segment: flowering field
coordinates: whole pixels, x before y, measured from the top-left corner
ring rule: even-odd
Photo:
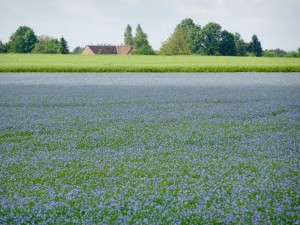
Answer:
[[[0,224],[191,224],[214,224],[218,223],[259,224],[300,224],[300,73],[275,74],[254,73],[216,74],[71,74],[0,74]]]

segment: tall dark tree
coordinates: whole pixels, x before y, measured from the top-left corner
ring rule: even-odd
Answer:
[[[255,35],[253,35],[252,38],[252,40],[249,45],[249,52],[254,54],[254,55],[258,57],[262,56],[263,51],[260,41],[259,41],[257,36]]]
[[[219,49],[220,54],[226,56],[232,56],[236,55],[236,48],[234,36],[233,34],[225,30],[221,32],[221,39]]]
[[[234,34],[234,38],[236,49],[236,55],[239,56],[245,56],[247,52],[247,45],[241,37],[242,36],[238,33],[236,33]]]
[[[134,41],[132,33],[132,29],[130,25],[127,25],[127,26],[124,33],[124,44],[127,45],[132,45],[130,46],[134,45]]]
[[[143,31],[139,23],[136,29],[136,33],[135,36],[133,40],[134,40],[134,46],[135,50],[131,53],[133,54],[146,55],[154,55],[155,53],[152,47],[149,43],[148,39],[148,35],[145,33]]]
[[[60,50],[61,54],[69,54],[69,48],[67,42],[64,38],[65,37],[61,37],[60,42]]]
[[[37,41],[37,37],[34,32],[30,27],[24,26],[22,26],[18,28],[15,33],[13,33],[7,45],[8,45],[8,50],[9,52],[20,53],[30,53],[34,47]]]
[[[201,42],[201,53],[205,55],[218,55],[219,53],[219,48],[221,40],[221,35],[222,27],[217,23],[210,22],[202,28],[201,33],[201,38],[200,36]]]
[[[6,53],[7,52],[7,48],[5,44],[2,43],[2,41],[0,41],[0,53]]]
[[[144,45],[149,45],[148,39],[148,35],[145,33],[143,31],[140,24],[139,23],[136,29],[136,33],[134,39],[134,47],[135,49],[139,49]]]

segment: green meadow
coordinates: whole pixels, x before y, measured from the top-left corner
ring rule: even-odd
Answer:
[[[68,55],[12,54],[2,54],[0,57],[0,72],[300,72],[300,58],[276,58],[254,57],[235,57],[213,56],[142,56],[130,55],[126,56],[114,55]]]

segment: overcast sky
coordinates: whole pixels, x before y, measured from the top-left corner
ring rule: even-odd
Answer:
[[[90,44],[122,44],[123,36],[127,23],[132,26],[134,35],[137,24],[141,24],[144,32],[148,34],[150,43],[157,51],[160,47],[162,42],[166,40],[180,21],[185,18],[192,18],[194,22],[202,26],[210,22],[217,22],[227,31],[240,33],[243,39],[248,42],[253,34],[257,35],[264,49],[281,48],[287,50],[296,50],[300,45],[300,0],[0,0],[0,38],[1,42],[7,42],[12,33],[20,26],[25,25],[31,27],[37,35],[46,34],[58,38],[64,36],[70,46],[70,50],[77,46],[84,46]]]

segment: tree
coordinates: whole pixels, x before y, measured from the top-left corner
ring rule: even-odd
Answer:
[[[0,41],[0,53],[6,53],[7,52],[7,48],[5,44],[2,43],[2,41]]]
[[[287,57],[295,58],[299,57],[298,52],[294,51],[289,51],[287,55]]]
[[[273,51],[276,55],[276,56],[280,57],[284,57],[288,54],[287,51],[286,51],[282,49],[278,48],[270,51]]]
[[[130,25],[127,25],[127,26],[124,33],[124,44],[127,45],[132,45],[130,46],[134,45],[134,40],[132,34],[132,29]]]
[[[26,26],[22,26],[18,28],[15,33],[12,34],[8,43],[8,50],[9,52],[20,53],[30,53],[34,47],[37,41],[37,38],[35,34],[32,29]]]
[[[32,51],[32,53],[47,54],[57,54],[61,53],[60,50],[60,46],[61,48],[60,42],[56,39],[47,35],[42,35],[38,37],[38,41],[35,45],[35,47]]]
[[[73,49],[72,54],[81,54],[84,49],[83,47],[78,46]]]
[[[268,57],[277,57],[274,51],[273,50],[269,50],[267,49],[263,52],[263,56]]]
[[[300,56],[300,46],[297,50]]]
[[[236,49],[236,55],[239,56],[245,56],[247,52],[247,45],[241,37],[242,36],[238,33],[235,33],[234,36],[235,45]]]
[[[139,23],[136,29],[136,33],[134,39],[134,47],[135,49],[139,49],[144,45],[149,45],[148,38],[147,34],[143,32],[142,28],[141,27]]]
[[[199,54],[201,50],[201,26],[199,25],[195,25],[195,27],[189,30],[188,31],[188,43],[189,49],[192,54]]]
[[[137,49],[132,52],[133,55],[155,55],[155,52],[150,45],[144,45],[139,49]]]
[[[177,27],[174,32],[163,44],[160,50],[160,54],[165,55],[186,55],[190,54],[188,43],[188,41],[187,28],[179,27]]]
[[[190,18],[185,18],[187,19],[183,19],[180,23],[181,24],[178,24],[176,28],[179,28],[192,29],[196,26],[192,19]]]
[[[160,50],[160,54],[167,55],[182,55],[197,54],[199,51],[201,45],[200,38],[201,27],[200,26],[195,24],[192,19],[188,18],[183,20],[182,20],[176,27],[173,33],[163,44]]]
[[[69,54],[69,48],[67,42],[64,38],[65,37],[61,37],[60,42],[60,53],[63,54]]]
[[[266,49],[263,53],[263,56],[270,57],[286,57],[288,54],[289,53],[285,51],[285,50],[277,48],[278,49],[268,49],[270,50]]]
[[[153,49],[149,43],[148,39],[148,35],[145,33],[143,31],[139,23],[136,29],[136,34],[134,38],[133,37],[135,52],[134,50],[133,54],[146,55],[154,55],[155,53]]]
[[[233,34],[225,30],[221,32],[221,39],[219,49],[220,54],[226,56],[232,56],[236,55],[236,48],[234,36]]]
[[[189,49],[189,54],[195,54],[199,53],[199,52],[201,45],[200,37],[201,33],[201,27],[200,25],[196,25],[191,18],[187,18],[183,20],[182,20],[180,24],[177,25],[176,29],[180,28],[185,29],[186,33],[188,49]]]
[[[201,53],[207,55],[218,55],[219,53],[219,48],[221,40],[221,32],[222,28],[219,24],[211,22],[202,28],[200,36],[201,46]]]
[[[249,52],[254,54],[254,55],[258,57],[262,56],[263,50],[261,46],[261,44],[256,35],[253,35],[252,38],[252,40],[249,45]]]

